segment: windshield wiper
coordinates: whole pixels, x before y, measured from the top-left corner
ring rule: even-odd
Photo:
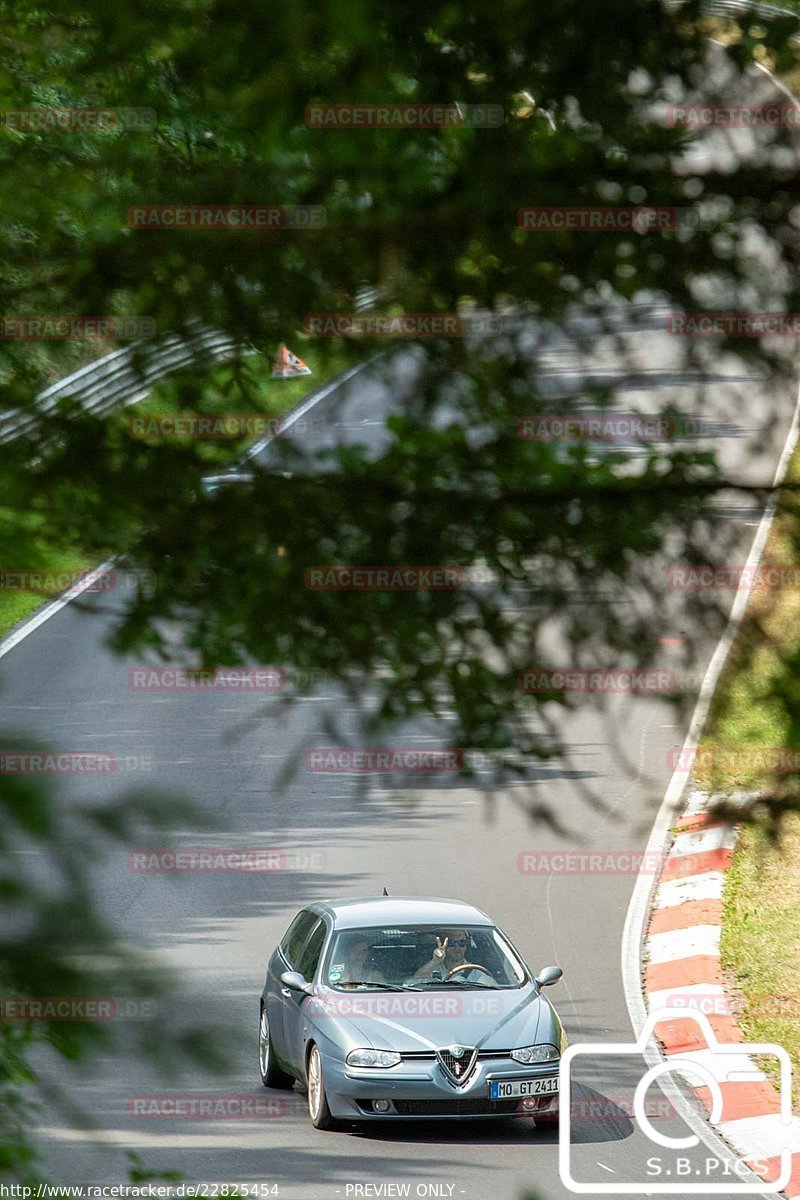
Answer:
[[[454,986],[452,987],[482,988],[486,990],[501,990],[499,985],[495,983],[489,984],[485,984],[472,981],[461,981],[456,979],[442,980],[438,980],[427,977],[421,977],[416,980],[415,988],[418,984],[422,986],[433,985],[440,987]]]
[[[366,986],[375,989],[392,991],[397,992],[402,992],[410,990],[403,986],[381,982],[359,981],[351,981],[350,980],[336,984],[341,988]]]

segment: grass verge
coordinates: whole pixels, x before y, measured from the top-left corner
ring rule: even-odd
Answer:
[[[800,813],[790,812],[783,820],[778,840],[765,825],[744,826],[724,885],[721,966],[746,1040],[775,1042],[785,1048],[793,1064],[793,1111],[800,1114]],[[747,620],[762,627],[765,636],[740,638],[741,651],[722,681],[702,748],[750,745],[779,749],[797,742],[797,731],[781,697],[786,695],[784,674],[800,650],[800,595],[786,588],[776,602],[756,592]],[[775,519],[765,553],[767,561],[795,561],[800,532],[800,518],[788,512]],[[764,773],[750,765],[742,769],[698,772],[697,783],[713,790],[762,790],[766,784]],[[800,95],[800,64],[779,76],[795,97]],[[800,481],[800,452],[795,453],[787,476],[791,481]],[[779,1083],[776,1065],[765,1061],[763,1066],[774,1083]],[[800,12],[800,0],[787,0],[784,6]]]
[[[20,515],[0,508],[0,518],[6,523],[5,538],[10,525],[14,524],[14,544],[26,547],[19,556],[20,561],[3,564],[8,574],[0,591],[0,634],[7,632],[43,604],[74,583],[79,575],[93,565],[93,558],[78,547],[65,548],[57,545],[48,537],[41,520],[33,517],[20,519]],[[13,579],[13,573],[36,572],[42,574],[41,582],[31,582],[30,590],[17,589],[21,582]]]
[[[744,826],[724,885],[721,966],[746,1040],[778,1043],[788,1051],[794,1067],[794,1109],[800,1112],[800,819],[797,775],[772,768],[769,751],[800,748],[797,701],[800,654],[800,588],[754,589],[747,613],[716,695],[705,734],[699,748],[695,782],[703,791],[725,795],[743,791],[779,801],[790,810],[778,823],[762,818]],[[800,511],[794,501],[774,519],[762,561],[766,567],[797,563],[800,543]],[[794,452],[786,481],[800,483],[800,453]],[[773,1059],[763,1065],[775,1083],[779,1076]],[[753,812],[760,818],[771,815],[764,804]]]
[[[723,915],[722,954],[723,969],[742,1031],[747,1041],[776,1043],[786,1050],[793,1064],[793,1110],[800,1115],[800,928],[800,816],[793,814],[786,822],[779,848],[772,844],[763,827],[745,826],[726,878]],[[775,1084],[779,1083],[776,1060],[764,1060],[763,1067]]]

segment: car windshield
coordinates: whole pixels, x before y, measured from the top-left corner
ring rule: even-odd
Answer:
[[[437,986],[481,988],[517,988],[528,978],[524,965],[495,926],[472,926],[452,928],[431,925],[401,927],[377,927],[340,931],[334,935],[322,976],[327,986],[344,990],[382,990],[388,987],[396,988],[431,989]]]

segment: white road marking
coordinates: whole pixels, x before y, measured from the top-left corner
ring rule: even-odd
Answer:
[[[651,991],[647,993],[648,1008],[652,1011],[662,1008],[674,1008],[676,1018],[685,1012],[689,1013],[702,1011],[709,1015],[729,1015],[730,1009],[729,999],[723,987],[717,984],[699,983]],[[693,1005],[692,1001],[700,999],[702,1003]]]
[[[735,830],[729,826],[719,826],[714,828],[686,832],[677,835],[669,854],[670,859],[700,854],[721,849],[734,847],[737,839]]]
[[[91,587],[99,576],[111,570],[114,560],[110,559],[86,574],[81,581],[68,590],[60,597],[41,608],[30,618],[4,638],[0,643],[0,657],[4,656],[30,634],[34,632],[46,621]]]
[[[685,958],[697,956],[705,956],[718,957],[720,953],[720,940],[721,926],[705,924],[653,935],[646,940],[646,948],[651,965],[678,961]]]
[[[658,889],[654,907],[658,909],[677,906],[688,901],[722,899],[724,884],[724,874],[720,871],[711,871],[682,879],[670,880],[661,883]]]
[[[767,1114],[757,1117],[750,1117],[721,1122],[719,1127],[721,1132],[727,1137],[746,1158],[761,1160],[779,1156],[784,1148],[791,1149],[792,1153],[800,1153],[800,1118],[792,1117],[789,1125],[783,1124],[779,1114]]]
[[[683,1062],[694,1063],[706,1069],[719,1084],[733,1082],[732,1077],[740,1073],[747,1076],[748,1082],[764,1082],[767,1076],[757,1068],[753,1059],[744,1051],[728,1051],[724,1049],[725,1044],[721,1043],[714,1049],[704,1049],[693,1051],[681,1051],[677,1056]],[[680,1066],[675,1066],[675,1072],[685,1077],[692,1087],[706,1086],[706,1081],[688,1069],[684,1071]]]

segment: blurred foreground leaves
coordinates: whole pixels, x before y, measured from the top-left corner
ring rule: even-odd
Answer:
[[[166,1079],[193,1063],[213,1072],[225,1063],[225,1053],[207,1021],[175,1019],[173,980],[148,953],[120,940],[109,905],[97,896],[93,873],[100,864],[124,863],[130,845],[182,820],[198,825],[198,814],[180,798],[148,789],[130,789],[105,802],[80,803],[34,776],[2,774],[0,782],[0,961],[0,1171],[15,1180],[29,1180],[40,1173],[28,1131],[36,1122],[40,1093],[74,1122],[82,1122],[79,1103],[58,1085],[53,1056],[74,1061],[115,1052],[124,1036],[127,1050],[150,1059]],[[100,1001],[99,1020],[24,1020],[20,1002],[69,1000]],[[26,741],[5,737],[4,755],[44,750]],[[148,1020],[125,1020],[125,1005],[142,1004],[155,1014]],[[116,866],[116,891],[125,886],[124,869]]]

